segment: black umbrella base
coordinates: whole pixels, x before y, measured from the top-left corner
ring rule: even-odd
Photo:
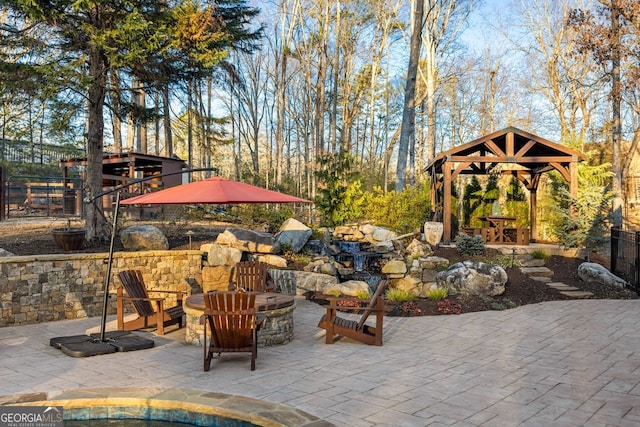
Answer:
[[[108,354],[119,352],[133,351],[151,348],[154,346],[154,341],[150,339],[144,338],[127,331],[113,331],[104,333],[104,341],[100,341],[100,333],[96,333],[88,335],[81,335],[50,338],[50,345],[60,350],[64,353],[72,357],[85,357]]]

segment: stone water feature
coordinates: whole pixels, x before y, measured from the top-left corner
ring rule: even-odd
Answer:
[[[336,261],[346,267],[338,270],[338,276],[341,282],[352,280],[357,280],[366,282],[369,286],[372,293],[376,289],[378,284],[382,277],[380,263],[382,259],[382,254],[363,249],[363,243],[358,241],[336,241],[335,244],[339,251],[334,257]]]

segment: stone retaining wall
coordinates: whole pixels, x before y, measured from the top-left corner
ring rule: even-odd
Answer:
[[[102,309],[108,254],[73,254],[5,257],[0,259],[0,327],[97,316],[102,315]],[[145,283],[149,289],[184,290],[187,295],[200,292],[202,252],[195,250],[163,251],[117,252],[113,255],[112,276],[110,282],[108,314],[115,314],[115,292],[120,283],[116,276],[120,271],[128,269],[139,269],[143,271]]]

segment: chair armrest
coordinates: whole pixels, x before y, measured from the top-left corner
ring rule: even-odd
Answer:
[[[163,301],[167,298],[152,298],[134,297],[122,296],[121,299],[131,301]]]
[[[259,331],[261,327],[262,327],[266,320],[266,315],[264,314],[260,314],[256,313],[255,320],[256,330]]]
[[[174,294],[183,294],[186,292],[184,291],[165,290],[159,289],[147,289],[147,292],[158,292]]]

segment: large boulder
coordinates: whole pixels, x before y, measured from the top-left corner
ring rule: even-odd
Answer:
[[[277,249],[280,251],[286,247],[295,253],[298,253],[305,245],[312,234],[312,230],[301,222],[293,218],[288,218],[281,226],[275,237]]]
[[[440,243],[443,236],[443,223],[439,222],[427,221],[424,225],[424,233],[425,239],[430,246],[435,246]]]
[[[293,270],[269,270],[269,273],[274,283],[274,287],[277,291],[283,289],[287,289],[291,292],[295,292],[295,294],[302,295],[309,291],[316,292],[323,292],[324,290],[334,288],[338,286],[338,279],[334,276],[325,274]]]
[[[447,270],[440,272],[436,275],[436,280],[438,287],[443,287],[448,289],[451,294],[476,295],[483,295],[494,296],[501,295],[505,290],[505,286],[508,279],[506,271],[500,266],[481,262],[469,261],[463,261],[450,266]]]
[[[203,244],[199,249],[207,254],[206,266],[234,266],[241,261],[243,252],[241,250],[216,244]]]
[[[586,282],[592,282],[606,285],[610,285],[622,288],[626,287],[626,281],[623,279],[615,275],[598,263],[584,262],[578,266],[578,275],[580,279]]]
[[[0,248],[0,257],[9,257],[14,256],[16,255],[2,248]]]
[[[407,267],[406,263],[402,260],[390,260],[383,266],[381,272],[391,278],[403,277],[407,271]]]
[[[220,245],[235,248],[244,251],[258,253],[275,253],[275,241],[274,236],[268,233],[238,228],[228,228],[223,232],[218,235],[215,242]]]
[[[144,250],[165,250],[169,249],[169,244],[167,238],[160,229],[152,225],[135,225],[123,229],[120,234],[120,238],[124,249],[133,251]]]
[[[422,242],[414,238],[411,243],[406,247],[405,252],[414,258],[421,258],[433,255],[433,251],[430,245],[427,243]]]

